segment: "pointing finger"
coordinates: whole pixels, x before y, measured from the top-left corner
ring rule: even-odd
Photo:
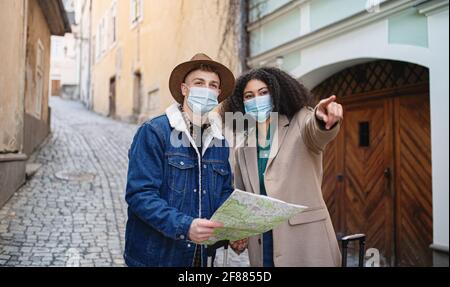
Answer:
[[[324,107],[326,107],[333,102],[337,101],[336,100],[336,96],[334,95],[322,101],[320,105]]]

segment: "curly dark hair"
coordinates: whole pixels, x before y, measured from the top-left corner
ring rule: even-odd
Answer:
[[[243,98],[244,90],[248,82],[255,79],[264,82],[268,87],[269,92],[272,98],[274,107],[273,112],[277,112],[288,117],[290,119],[300,110],[306,106],[312,106],[313,98],[308,89],[287,73],[278,68],[266,67],[253,69],[238,78],[232,95],[227,100],[223,108],[225,112],[240,112],[244,113],[244,103]]]

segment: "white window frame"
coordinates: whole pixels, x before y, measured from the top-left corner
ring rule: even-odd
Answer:
[[[117,1],[113,1],[110,7],[100,20],[97,25],[95,39],[95,58],[97,62],[111,49],[115,46],[118,40],[118,30]]]
[[[140,23],[143,19],[143,14],[144,8],[143,10],[144,2],[146,1],[140,0],[130,0],[130,22],[131,28],[132,28],[136,27],[138,23]]]
[[[107,37],[108,33],[106,32],[108,31],[107,24],[107,19],[106,15],[102,17],[101,22],[101,56],[103,56],[107,49],[107,43],[108,45]]]
[[[105,53],[107,48],[107,33],[105,24],[106,20],[105,21],[106,17],[105,16],[100,19],[100,20],[97,26],[97,31],[95,37],[96,40],[95,57],[98,62]]]
[[[118,39],[118,27],[117,6],[117,1],[113,1],[110,9],[108,19],[109,25],[108,34],[108,40],[109,46],[110,48],[116,44]]]

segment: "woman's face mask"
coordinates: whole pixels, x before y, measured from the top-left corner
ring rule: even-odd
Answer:
[[[265,122],[269,117],[273,109],[273,104],[271,96],[267,94],[262,96],[257,96],[251,99],[247,100],[244,101],[245,112],[251,116],[258,122]]]
[[[200,87],[190,87],[189,92],[187,103],[191,110],[195,113],[199,113],[203,116],[204,114],[208,113],[218,106],[218,95],[217,91],[208,88]]]

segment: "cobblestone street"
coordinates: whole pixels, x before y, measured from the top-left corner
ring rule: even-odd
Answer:
[[[9,201],[0,211],[0,266],[124,266],[123,254],[126,217],[126,205],[124,198],[127,164],[127,152],[137,126],[119,122],[98,115],[85,109],[80,103],[53,98],[50,103],[52,110],[52,133],[32,159],[34,163],[42,164],[40,169]],[[230,252],[229,266],[248,266],[247,253],[238,257]]]

